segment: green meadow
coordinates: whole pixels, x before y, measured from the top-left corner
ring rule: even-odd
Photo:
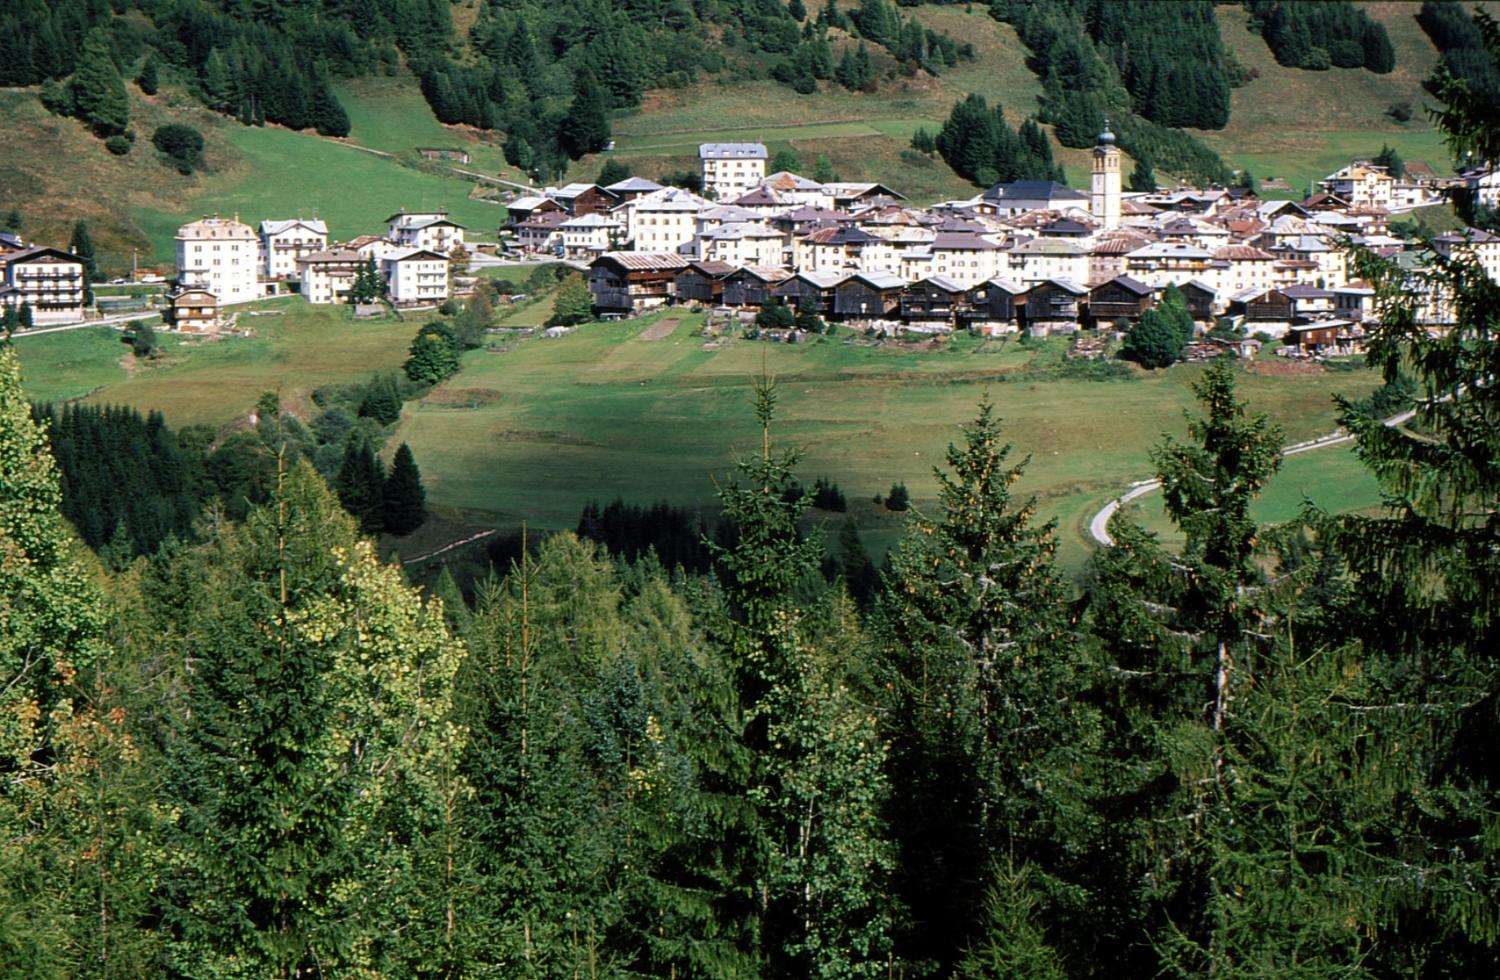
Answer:
[[[197,422],[221,427],[249,414],[261,392],[280,389],[285,405],[307,418],[315,411],[310,394],[320,385],[360,380],[373,373],[399,370],[420,320],[389,318],[355,322],[346,306],[310,306],[298,298],[289,297],[239,307],[238,326],[253,331],[253,336],[200,337],[158,330],[159,357],[147,362],[131,357],[119,331],[103,327],[24,337],[17,341],[28,393],[37,401],[82,401],[131,405],[142,411],[161,410],[175,428]]]
[[[1187,366],[1117,381],[1089,381],[1057,376],[1061,350],[1055,342],[979,344],[965,338],[939,351],[906,351],[837,339],[790,345],[735,340],[719,345],[696,335],[700,320],[690,314],[664,339],[643,339],[651,322],[592,323],[561,339],[528,339],[501,352],[471,351],[461,373],[406,410],[394,439],[413,445],[434,501],[508,525],[569,527],[589,500],[666,501],[687,507],[709,503],[736,455],[756,451],[760,437],[750,410],[752,380],[763,372],[778,382],[777,443],[801,449],[804,480],[826,475],[843,488],[860,529],[881,548],[898,534],[902,518],[872,502],[897,482],[906,483],[918,507],[931,506],[936,488],[932,470],[985,397],[993,402],[1019,458],[1032,457],[1020,490],[1038,496],[1042,515],[1058,520],[1064,565],[1076,570],[1088,551],[1083,537],[1089,515],[1130,481],[1150,475],[1149,448],[1164,432],[1185,435],[1183,411],[1196,406],[1189,386],[1200,370]],[[1332,394],[1364,395],[1377,380],[1362,372],[1291,378],[1244,374],[1241,388],[1254,407],[1270,412],[1296,440],[1333,428]]]
[[[872,549],[884,549],[899,535],[903,517],[873,502],[896,482],[906,483],[918,509],[933,505],[933,469],[984,398],[993,402],[1017,459],[1031,457],[1020,491],[1038,496],[1042,516],[1058,521],[1062,564],[1075,571],[1087,556],[1086,525],[1093,512],[1132,481],[1150,475],[1149,449],[1164,433],[1185,436],[1184,411],[1197,410],[1190,386],[1201,370],[1191,365],[1104,382],[1067,376],[1062,341],[982,341],[962,335],[934,350],[872,344],[849,333],[796,345],[700,337],[701,315],[671,311],[643,320],[585,325],[558,339],[497,337],[490,348],[468,352],[459,374],[408,405],[388,444],[411,443],[433,504],[456,522],[479,526],[572,527],[585,502],[615,499],[712,508],[716,486],[730,477],[734,457],[756,451],[761,440],[751,413],[751,383],[763,372],[777,380],[776,443],[805,453],[799,471],[807,482],[824,475],[838,483]],[[118,331],[98,328],[27,337],[18,342],[29,391],[37,400],[120,403],[163,412],[174,427],[199,422],[220,426],[241,421],[264,390],[280,389],[284,403],[306,418],[316,412],[310,395],[320,385],[357,381],[377,372],[398,370],[422,317],[355,321],[344,307],[313,307],[290,297],[254,305],[238,319],[254,336],[210,339],[161,333],[161,357],[143,364],[130,357]],[[1291,377],[1242,374],[1241,394],[1284,426],[1289,440],[1302,440],[1334,428],[1332,395],[1364,396],[1378,383],[1371,371]],[[1262,503],[1265,520],[1294,515],[1305,492],[1332,509],[1370,506],[1375,498],[1345,449],[1292,457]],[[542,304],[499,314],[502,322],[524,325],[546,319]],[[835,530],[843,515],[817,515]]]

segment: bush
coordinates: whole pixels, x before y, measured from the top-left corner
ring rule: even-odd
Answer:
[[[125,338],[130,345],[135,356],[139,358],[151,358],[155,356],[157,344],[154,329],[146,321],[139,321],[134,326],[131,333]]]
[[[128,137],[121,135],[115,135],[105,139],[105,147],[112,154],[118,156],[123,156],[128,154],[132,147],[132,142]]]
[[[167,124],[156,129],[151,138],[152,144],[173,163],[177,170],[184,175],[191,174],[195,166],[200,165],[204,142],[200,132],[189,126],[178,124]]]

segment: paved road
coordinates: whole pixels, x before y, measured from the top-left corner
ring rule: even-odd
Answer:
[[[1121,507],[1161,488],[1160,479],[1135,482],[1129,491],[1105,505],[1090,521],[1089,532],[1094,541],[1105,547],[1112,547],[1114,542],[1108,531],[1109,524]],[[1291,456],[1353,441],[1353,436],[1341,429],[1332,433],[1304,442],[1283,447],[1282,456]],[[1402,425],[1415,416],[1415,411],[1407,411],[1385,420],[1384,425],[1391,427]]]

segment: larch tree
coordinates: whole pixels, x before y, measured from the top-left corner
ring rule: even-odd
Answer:
[[[760,959],[766,971],[779,975],[881,976],[890,968],[892,919],[886,879],[894,859],[878,817],[886,792],[882,771],[884,753],[868,711],[857,706],[840,676],[826,674],[817,667],[821,644],[799,594],[802,584],[818,571],[822,542],[802,534],[797,522],[810,503],[806,494],[789,494],[798,453],[773,450],[770,435],[775,403],[774,384],[763,377],[756,385],[756,417],[763,431],[760,452],[738,462],[739,478],[719,491],[725,515],[736,528],[733,542],[713,546],[727,606],[713,631],[727,660],[737,700],[736,728],[746,767],[738,777],[755,810],[757,833],[745,843],[738,886],[753,900]]]
[[[171,960],[179,970],[199,975],[295,976],[310,971],[389,968],[440,937],[447,887],[441,831],[453,797],[464,791],[452,768],[464,740],[451,718],[452,681],[462,654],[437,607],[425,607],[397,570],[379,563],[312,468],[305,462],[282,474],[270,504],[252,511],[243,526],[216,525],[204,545],[183,551],[158,572],[185,587],[153,589],[151,611],[160,646],[181,666],[181,705],[162,720],[169,728],[162,797],[174,816],[164,843],[170,868],[157,894]],[[414,948],[402,949],[386,926],[406,922],[419,938]]]
[[[0,347],[0,973],[41,976],[141,970],[139,935],[132,935],[146,889],[139,835],[148,827],[152,809],[144,797],[131,794],[137,758],[111,686],[105,605],[82,549],[61,514],[60,473],[22,389],[18,359],[12,347]]]

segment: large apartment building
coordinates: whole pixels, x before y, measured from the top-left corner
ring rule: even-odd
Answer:
[[[259,238],[254,230],[236,219],[222,218],[215,215],[181,226],[176,236],[176,261],[180,286],[184,288],[202,288],[214,293],[222,304],[240,303],[259,297]]]
[[[430,250],[448,256],[454,248],[464,245],[464,227],[448,219],[446,211],[416,212],[406,212],[402,210],[387,218],[388,239],[403,248]]]
[[[700,145],[699,151],[703,194],[720,201],[730,201],[738,198],[765,178],[768,154],[765,145],[758,143],[706,143]]]
[[[303,256],[324,250],[327,246],[328,230],[324,221],[296,219],[262,221],[259,227],[261,260],[265,277],[269,279],[283,279],[298,276],[298,260]]]

